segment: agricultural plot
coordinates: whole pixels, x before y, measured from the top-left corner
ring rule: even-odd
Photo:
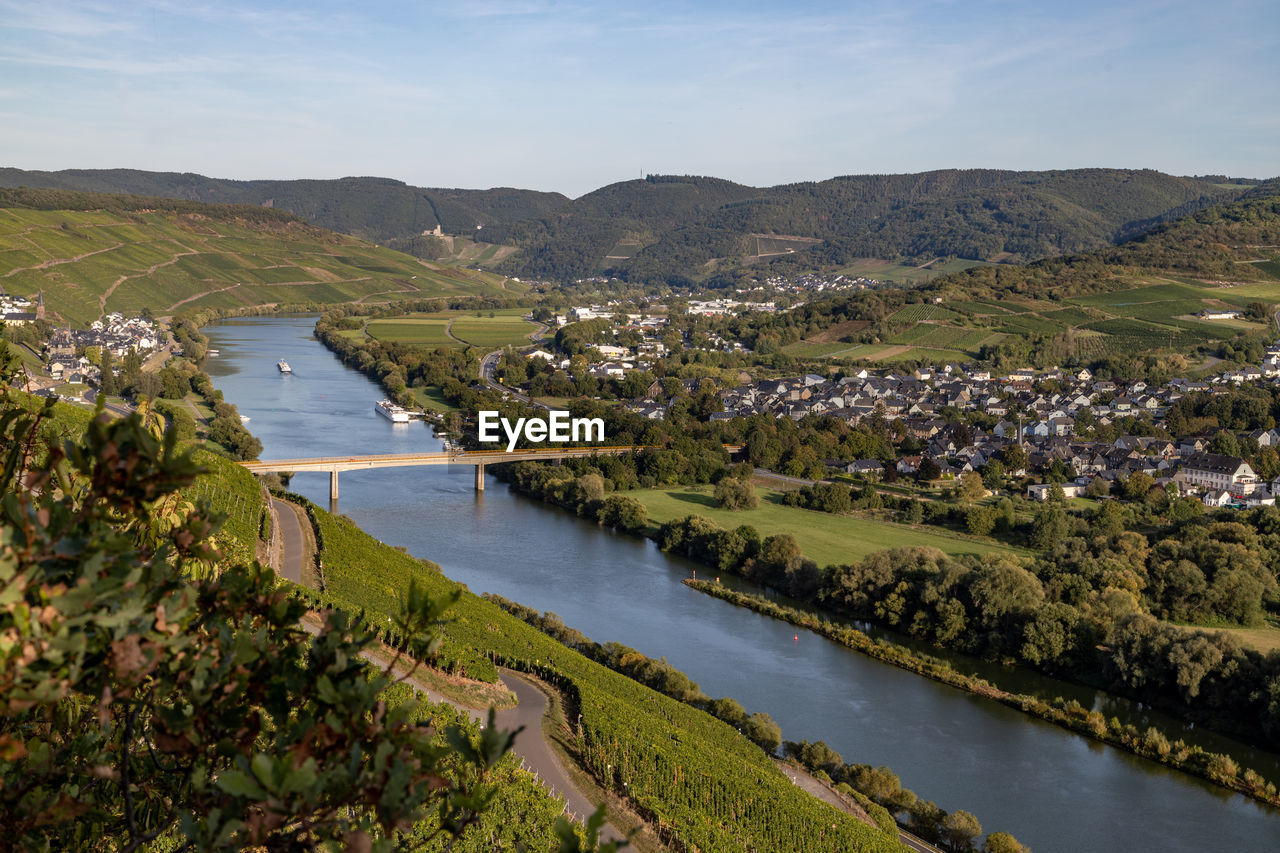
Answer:
[[[990,330],[962,328],[944,325],[919,324],[892,339],[889,343],[947,349],[975,349],[991,334]]]
[[[876,258],[865,258],[856,260],[840,270],[843,274],[856,277],[863,277],[906,285],[929,281],[943,275],[961,271],[976,266],[982,266],[986,262],[961,259],[943,261],[939,259],[922,265],[903,264]]]
[[[822,239],[757,234],[752,236],[754,240],[754,255],[758,257],[792,253],[801,251],[822,242]]]
[[[978,316],[989,316],[1004,315],[1010,313],[1006,307],[993,303],[978,301],[947,302],[948,307],[953,310]]]
[[[414,345],[433,346],[460,346],[459,342],[449,337],[447,333],[448,320],[440,319],[416,319],[412,320],[377,320],[369,322],[366,327],[366,333],[379,340]]]
[[[830,357],[854,349],[855,345],[837,342],[816,342],[802,341],[782,347],[783,353],[799,358],[819,358]]]
[[[872,360],[886,364],[921,361],[941,363],[946,362],[967,362],[972,360],[972,354],[951,349],[915,346],[907,349],[893,348],[878,355]]]
[[[941,305],[931,304],[917,304],[915,305],[907,305],[889,317],[889,322],[895,324],[908,322],[939,321],[960,318],[959,314]]]
[[[520,318],[501,317],[489,318],[461,317],[454,321],[451,330],[453,336],[473,345],[485,347],[524,346],[530,343],[529,335],[537,329],[535,325]]]
[[[8,292],[31,296],[43,289],[50,314],[74,325],[86,325],[105,311],[135,312],[145,306],[160,315],[192,306],[229,308],[267,304],[390,300],[426,296],[499,295],[523,289],[518,285],[484,273],[423,262],[409,256],[301,224],[281,222],[259,227],[234,219],[219,220],[217,207],[207,216],[153,213],[122,214],[105,211],[46,211],[0,208],[0,275]]]
[[[511,311],[522,313],[522,309],[511,309],[506,313],[495,312],[495,317],[479,317],[463,312],[441,312],[433,314],[418,314],[372,320],[365,327],[369,335],[380,340],[416,345],[457,347],[470,346],[495,348],[509,346],[522,347],[531,343],[528,336],[539,327]]]

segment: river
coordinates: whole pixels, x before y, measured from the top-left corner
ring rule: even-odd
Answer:
[[[948,810],[965,809],[978,816],[986,831],[1007,830],[1038,853],[1263,850],[1280,849],[1280,811],[1008,709],[854,653],[820,637],[701,594],[679,583],[694,572],[706,577],[711,570],[662,553],[649,541],[609,532],[553,507],[515,495],[490,476],[484,493],[475,493],[471,466],[380,469],[342,473],[339,510],[378,538],[440,563],[446,574],[478,592],[494,592],[540,610],[551,610],[598,642],[617,641],[667,660],[693,678],[711,696],[733,696],[751,712],[766,711],[781,725],[785,739],[824,740],[848,761],[888,766],[916,793]],[[372,409],[382,395],[377,385],[344,365],[311,336],[314,317],[273,317],[224,321],[204,330],[221,355],[206,362],[217,388],[251,420],[248,426],[264,443],[261,459],[437,450],[441,444],[421,422],[395,426]],[[297,474],[290,487],[322,506],[328,506],[328,474]],[[1235,745],[1233,752],[1274,780],[1277,757]],[[275,365],[283,357],[294,372],[282,377]]]

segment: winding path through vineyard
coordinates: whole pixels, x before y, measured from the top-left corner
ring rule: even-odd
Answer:
[[[514,672],[503,670],[500,676],[501,683],[514,693],[518,702],[516,707],[498,712],[495,719],[504,729],[524,728],[517,736],[511,751],[551,792],[565,801],[568,814],[581,824],[597,808],[573,783],[560,765],[542,729],[542,722],[548,711],[548,699],[541,689]],[[273,566],[279,576],[297,583],[301,577],[305,552],[299,518],[288,502],[272,498],[272,502],[284,543],[278,565]],[[416,678],[410,677],[405,682],[434,703],[447,703],[483,725],[483,711],[454,702],[430,689]],[[624,836],[607,821],[598,831],[602,841],[623,840]],[[307,622],[303,626],[313,633],[318,629],[318,623]],[[371,652],[365,656],[376,665],[382,665]]]

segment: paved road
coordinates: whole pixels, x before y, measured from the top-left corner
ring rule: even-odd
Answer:
[[[549,411],[560,409],[532,399],[527,395],[515,389],[502,385],[493,378],[493,374],[499,359],[503,353],[502,349],[487,354],[483,357],[480,368],[480,376],[482,381],[492,389],[505,393],[526,404]]]
[[[283,556],[278,572],[281,577],[295,583],[301,583],[301,570],[305,555],[304,537],[300,521],[292,503],[276,498],[270,498],[283,548]]]
[[[516,694],[518,703],[517,707],[498,712],[496,722],[506,729],[525,726],[516,739],[512,752],[523,759],[525,766],[535,771],[542,782],[554,793],[562,797],[578,822],[582,822],[597,808],[580,793],[562,769],[542,731],[542,721],[547,712],[548,699],[540,689],[514,672],[504,670],[500,676],[502,683]],[[607,822],[600,830],[602,840],[622,840],[623,836]]]

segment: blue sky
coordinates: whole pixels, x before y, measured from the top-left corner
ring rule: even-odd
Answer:
[[[714,175],[758,186],[852,174],[974,167],[1038,169],[1102,166],[1154,168],[1175,174],[1280,175],[1280,4],[1274,0],[1073,2],[903,2],[690,3],[466,2],[257,3],[169,0],[124,3],[0,1],[0,165],[37,169],[130,167],[245,179],[381,175],[424,186],[516,186],[578,195],[609,183],[655,173]]]

